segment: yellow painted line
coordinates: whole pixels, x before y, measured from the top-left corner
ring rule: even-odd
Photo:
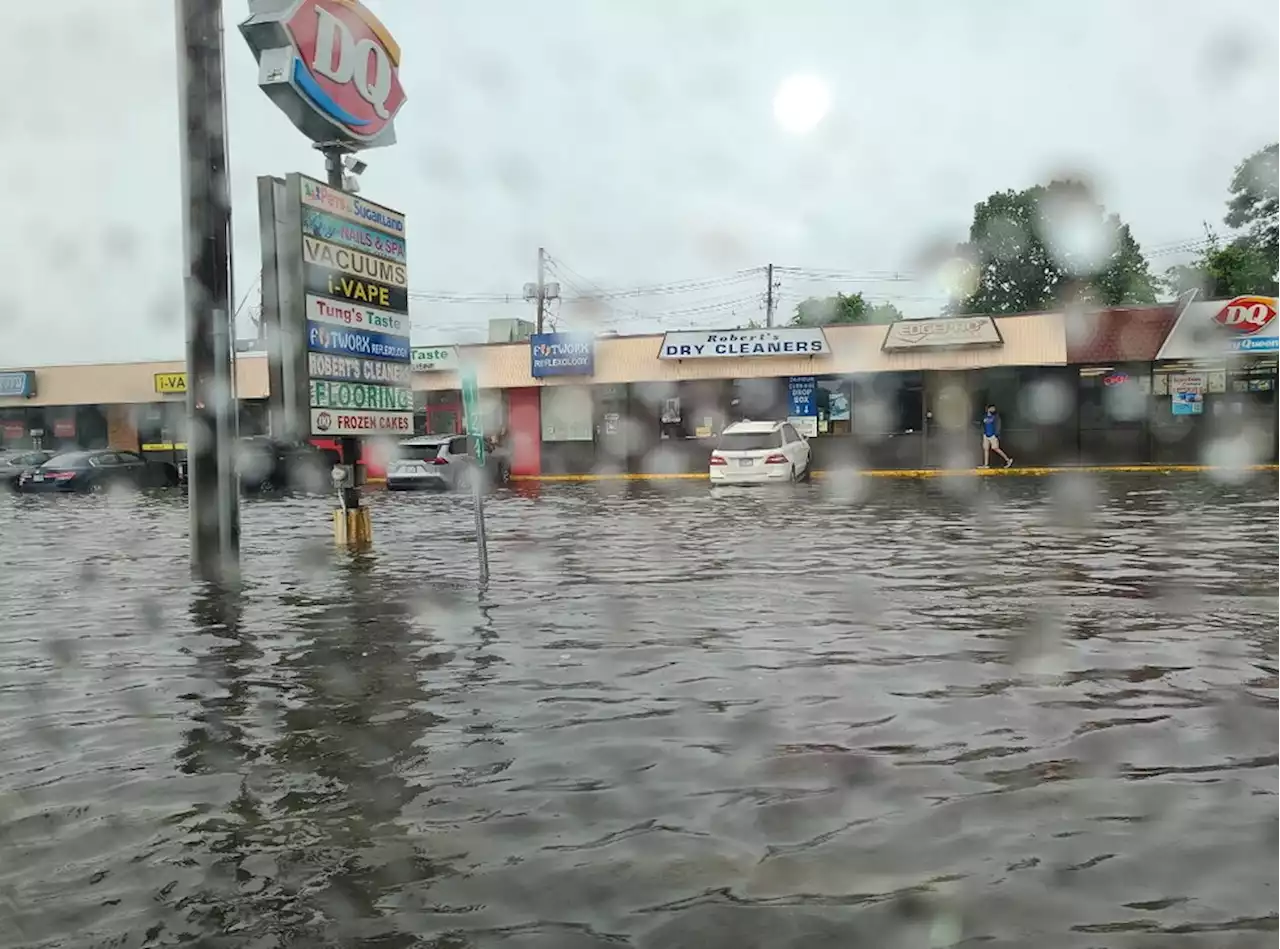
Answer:
[[[1198,473],[1237,469],[1228,469],[1223,466],[1191,465],[1100,465],[1096,466],[995,468],[989,469],[882,469],[862,470],[850,469],[847,473],[870,477],[908,479],[916,478],[1008,476],[1039,477],[1069,473],[1144,473],[1153,474]],[[709,473],[611,473],[598,474],[512,475],[511,481],[544,482],[577,482],[695,480],[709,480]],[[1244,469],[1251,471],[1278,471],[1279,465],[1251,465]],[[827,477],[845,472],[814,471],[814,477]]]
[[[511,481],[562,482],[611,481],[649,481],[672,480],[709,480],[709,474],[705,473],[612,473],[608,474],[571,474],[549,475],[511,475]]]

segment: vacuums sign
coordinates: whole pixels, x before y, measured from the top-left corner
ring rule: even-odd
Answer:
[[[357,0],[249,0],[250,17],[239,26],[259,65],[259,85],[302,133],[318,144],[338,144],[353,150],[394,144],[394,119],[407,98],[399,78],[401,48],[380,21]]]

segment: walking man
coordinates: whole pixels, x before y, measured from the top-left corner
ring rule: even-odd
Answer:
[[[984,467],[990,467],[990,452],[993,450],[1005,460],[1005,469],[1012,465],[1012,458],[1005,453],[1000,446],[999,439],[1001,420],[994,404],[986,406],[986,411],[982,421],[983,437],[982,435],[983,461]]]

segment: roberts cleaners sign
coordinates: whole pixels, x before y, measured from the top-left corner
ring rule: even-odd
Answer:
[[[341,144],[353,150],[394,144],[394,117],[407,98],[399,80],[400,48],[380,21],[357,0],[249,0],[250,17],[239,27],[259,63],[259,84],[307,137],[320,145]]]

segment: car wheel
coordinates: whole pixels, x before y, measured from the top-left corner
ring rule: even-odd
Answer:
[[[88,488],[88,492],[92,494],[101,494],[105,492],[106,488],[105,483],[99,480],[92,481]]]

